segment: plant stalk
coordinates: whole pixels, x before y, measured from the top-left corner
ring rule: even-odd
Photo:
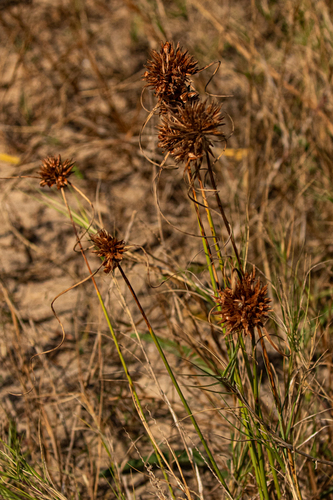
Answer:
[[[136,391],[135,386],[128,370],[125,360],[123,356],[116,336],[100,292],[94,277],[89,263],[86,256],[79,237],[65,193],[64,189],[61,188],[62,195],[72,223],[73,228],[80,250],[85,262],[95,288],[96,293],[103,311],[110,332],[123,368],[130,388],[131,393],[136,404],[135,406],[140,414],[143,421],[148,424],[142,408],[140,400]],[[151,440],[157,458],[172,497],[175,500],[175,496],[170,482],[168,476],[157,448],[153,440]]]
[[[173,384],[194,427],[208,456],[212,466],[218,478],[225,489],[230,499],[232,499],[230,492],[211,452],[206,441],[186,400],[168,362],[161,346],[139,301],[137,296],[121,266],[122,265],[118,265],[119,270],[136,303],[147,326],[149,332],[161,357]]]

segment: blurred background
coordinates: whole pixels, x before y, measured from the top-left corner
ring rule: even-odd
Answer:
[[[316,359],[332,349],[333,165],[333,111],[332,88],[333,62],[333,3],[327,0],[101,0],[0,0],[0,177],[35,176],[44,157],[59,155],[77,162],[71,181],[95,204],[97,222],[127,242],[142,246],[155,259],[150,282],[161,284],[161,268],[181,270],[190,264],[198,273],[205,263],[199,238],[187,236],[175,228],[197,234],[195,215],[188,198],[182,168],[167,167],[154,184],[159,170],[145,156],[160,164],[164,157],[157,145],[158,115],[153,117],[142,132],[142,150],[138,141],[147,113],[157,102],[149,89],[142,94],[144,67],[151,49],[160,50],[161,42],[173,41],[196,58],[201,69],[214,61],[222,64],[206,90],[223,104],[228,138],[227,149],[215,167],[219,192],[243,255],[259,268],[269,284],[269,295],[274,298],[274,286],[281,286],[285,299],[300,302],[308,270],[313,267],[307,300],[311,319],[306,325],[317,330]],[[66,340],[61,349],[35,359],[32,373],[29,359],[36,353],[55,348],[63,337],[49,305],[54,296],[87,276],[79,255],[72,251],[76,238],[63,210],[61,194],[53,187],[40,189],[38,178],[1,180],[0,271],[0,367],[2,440],[18,446],[30,464],[47,469],[56,490],[66,498],[105,499],[118,497],[111,479],[100,474],[109,467],[110,452],[121,471],[127,498],[149,498],[157,493],[147,474],[128,473],[127,461],[140,459],[147,444],[112,342],[108,339],[91,283],[86,283],[57,300],[56,308],[66,328]],[[155,289],[149,285],[144,257],[134,248],[125,268],[158,334],[174,343],[168,350],[180,372],[190,369],[173,350],[179,339],[194,335],[188,314],[181,314],[170,283]],[[123,293],[139,330],[145,329],[124,286],[103,275],[100,279],[103,293],[142,396],[157,424],[155,432],[172,438],[175,430],[143,367],[142,355],[133,346],[132,327],[118,293]],[[304,500],[329,489],[326,473],[311,482],[304,478]],[[194,86],[205,99],[205,86],[218,65],[213,65],[192,78]],[[203,467],[205,498],[222,498],[211,474]],[[323,370],[328,406],[333,391],[330,358]],[[91,216],[90,206],[72,192],[71,199],[73,209]],[[156,360],[155,370],[170,399],[174,396],[160,362]],[[197,318],[206,318],[209,311],[199,301],[185,305]],[[223,467],[227,467],[228,442],[214,443]],[[201,340],[214,352],[218,349],[206,324]],[[214,426],[207,418],[202,421],[208,433]],[[333,428],[329,428],[326,443],[332,442]],[[190,386],[188,396],[200,404]],[[44,498],[63,498],[47,491]],[[91,257],[92,264],[97,270],[98,258]],[[252,498],[251,487],[243,498]],[[208,280],[204,269],[201,280]],[[283,361],[276,359],[276,370]]]

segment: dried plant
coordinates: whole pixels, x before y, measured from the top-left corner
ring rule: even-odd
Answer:
[[[52,187],[55,183],[58,189],[67,186],[68,182],[68,178],[73,172],[72,168],[73,168],[75,162],[71,160],[66,160],[62,162],[60,153],[57,157],[48,157],[44,159],[40,170],[38,173],[41,179],[40,186],[46,186]]]
[[[263,327],[268,317],[267,313],[271,310],[269,306],[271,299],[267,298],[267,285],[262,286],[260,279],[255,279],[255,267],[251,273],[245,273],[244,276],[235,278],[235,268],[231,288],[228,287],[221,291],[218,298],[213,298],[222,310],[212,313],[216,315],[221,315],[221,323],[225,326],[227,334],[231,334],[241,330],[247,335],[253,336],[255,326]]]
[[[105,229],[101,229],[96,235],[91,235],[90,237],[97,249],[93,251],[100,257],[104,258],[103,264],[105,273],[109,273],[118,267],[119,263],[122,261],[123,255],[125,251],[125,243],[123,240],[119,240],[108,233]]]
[[[146,256],[159,280],[165,282],[163,293],[154,296],[142,286],[137,296],[122,267],[126,244],[103,229],[95,234],[93,202],[72,183],[73,162],[57,156],[45,158],[39,173],[5,178],[38,177],[41,186],[57,186],[52,195],[42,195],[41,201],[69,217],[88,272],[84,279],[62,292],[50,303],[55,316],[54,300],[91,279],[109,328],[99,320],[98,335],[77,336],[77,362],[66,376],[68,352],[59,361],[54,359],[56,349],[48,349],[37,373],[41,388],[21,401],[4,396],[15,419],[26,409],[20,423],[23,439],[15,443],[15,431],[2,425],[9,444],[0,440],[0,498],[54,498],[129,497],[125,469],[134,471],[132,457],[137,454],[148,472],[158,498],[256,498],[262,500],[326,498],[332,488],[332,432],[330,408],[332,402],[331,337],[332,312],[331,301],[330,244],[326,229],[330,213],[332,188],[330,138],[333,120],[326,89],[331,76],[326,63],[330,56],[329,1],[305,5],[293,5],[284,30],[271,30],[272,20],[286,19],[284,1],[269,2],[257,15],[255,1],[250,17],[243,5],[232,9],[222,48],[219,25],[226,7],[215,1],[184,8],[172,26],[168,17],[175,9],[163,8],[163,2],[145,2],[129,2],[139,46],[158,27],[170,34],[192,26],[191,39],[199,51],[209,44],[214,59],[224,53],[224,93],[238,93],[232,105],[240,133],[231,146],[238,149],[226,150],[223,186],[212,160],[213,145],[225,141],[222,111],[218,103],[202,102],[190,79],[205,69],[177,43],[163,42],[149,57],[142,84],[154,93],[157,104],[148,114],[139,137],[157,110],[160,114],[159,145],[176,163],[185,162],[189,198],[193,203],[203,245],[198,262],[185,262],[197,248],[196,239],[170,237],[159,217],[160,247]],[[73,14],[73,9],[39,6],[25,8],[32,0],[0,0],[0,41],[6,44],[1,88],[6,127],[3,134],[14,157],[0,153],[0,160],[13,165],[30,161],[54,139],[70,152],[84,142],[83,169],[97,153],[108,174],[89,168],[87,191],[101,178],[101,197],[108,194],[114,181],[135,186],[130,148],[121,146],[139,130],[132,104],[136,98],[136,87],[126,86],[123,110],[117,111],[116,100],[129,68],[107,54],[99,20],[104,20],[102,1],[90,4],[87,23],[53,21]],[[15,259],[30,267],[16,294],[11,268],[1,278],[3,343],[1,364],[15,370],[3,380],[19,379],[25,392],[27,381],[34,385],[26,364],[32,344],[39,348],[57,340],[59,329],[53,330],[45,313],[31,317],[25,306],[20,320],[17,297],[26,297],[25,281],[39,273],[34,261],[45,253],[48,260],[57,263],[57,272],[45,278],[61,279],[59,256],[26,234],[21,235],[30,259]],[[108,283],[102,280],[100,292],[94,277],[102,267],[107,274],[116,269],[124,280],[143,319],[132,313],[114,277],[123,308],[111,311],[103,301]],[[267,319],[271,304],[266,288],[253,272],[245,273],[247,259],[263,267],[271,285],[276,317],[273,333],[285,346],[281,350],[273,343]],[[93,324],[95,311],[90,294],[83,294],[74,310],[75,337],[81,324]],[[153,172],[156,182],[155,199],[160,217],[159,192],[163,191],[162,207],[183,202],[173,182],[165,186]],[[128,439],[146,435],[139,448],[127,448],[128,465],[118,467],[122,422]],[[311,269],[303,277],[301,250],[310,244],[314,250],[315,282],[310,284]],[[92,272],[81,243],[87,233],[101,261],[96,271]],[[162,362],[173,387],[154,397]],[[213,293],[216,304],[215,319],[223,325],[224,339],[207,319]],[[133,476],[133,496],[154,494]],[[61,418],[67,436],[63,441],[57,412],[48,411],[59,404],[65,409]],[[252,61],[247,74],[253,92],[249,92],[244,73],[238,71],[244,59]],[[146,259],[137,252],[130,258],[138,274]],[[50,469],[54,488],[43,482],[33,478]],[[121,53],[129,48],[135,69],[139,57],[131,39]],[[177,209],[173,217],[182,217],[181,226],[194,233],[186,215]],[[114,424],[117,455],[109,453],[108,442]],[[126,176],[118,177],[118,160],[125,151]],[[78,381],[81,389],[75,399],[63,397]],[[45,234],[40,219],[30,217],[39,237]],[[125,219],[136,199],[122,199]],[[61,223],[55,225],[62,255],[63,239]],[[203,13],[209,41],[198,29]],[[178,430],[181,439],[169,441],[168,429]],[[77,193],[67,202],[65,187],[70,186]],[[311,53],[305,69],[301,59],[304,50]],[[69,275],[77,275],[72,259],[68,259]],[[214,488],[210,470],[225,490]],[[29,78],[22,93],[22,67]],[[7,218],[16,235],[16,216]],[[139,367],[147,367],[151,370],[151,382]],[[85,410],[82,427],[76,405]],[[148,197],[139,208],[152,210]],[[72,38],[82,41],[73,53]],[[266,350],[267,340],[280,356]],[[152,152],[150,128],[146,150]],[[21,213],[29,225],[28,206]],[[109,470],[101,470],[108,456],[110,460]],[[54,53],[54,38],[59,39],[59,51]],[[105,485],[108,472],[112,475],[107,492]],[[112,208],[112,217],[117,217],[118,202]],[[291,50],[285,54],[286,32]],[[183,476],[183,465],[192,466],[193,474],[188,469]],[[267,51],[267,34],[274,50]],[[52,135],[40,140],[41,130]],[[150,348],[153,341],[161,360]],[[39,461],[38,444],[45,453]],[[22,335],[34,335],[27,343]],[[97,457],[90,469],[90,456]],[[9,277],[8,293],[3,283]],[[124,377],[117,374],[120,363]],[[251,35],[255,30],[256,50]],[[118,319],[122,328],[113,329]],[[41,410],[42,420],[34,418]]]
[[[158,99],[162,113],[166,112],[168,107],[180,103],[184,103],[190,100],[197,99],[198,95],[196,91],[191,88],[191,83],[189,77],[195,74],[199,71],[197,61],[186,51],[182,51],[178,43],[175,49],[171,42],[162,43],[160,53],[155,50],[151,51],[151,58],[146,65],[147,70],[142,77],[147,82],[146,87],[150,87],[154,89],[155,95]]]
[[[225,137],[221,128],[224,124],[224,118],[221,110],[222,106],[214,102],[209,105],[207,101],[203,102],[198,101],[190,103],[187,103],[184,107],[178,106],[176,113],[169,110],[167,114],[162,116],[162,124],[159,128],[159,142],[158,146],[165,152],[169,152],[175,159],[177,163],[200,159],[206,153],[212,153],[211,149],[214,145],[211,137],[222,139]]]

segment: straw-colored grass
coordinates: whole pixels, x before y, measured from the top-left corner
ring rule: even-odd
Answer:
[[[332,500],[333,496],[332,357],[332,160],[333,110],[332,105],[333,11],[329,1],[294,0],[221,2],[214,0],[39,1],[13,3],[0,1],[0,151],[2,212],[0,285],[1,311],[0,497],[6,499],[141,499],[156,498]],[[146,61],[167,40],[189,51],[189,59],[180,57],[172,72],[178,72],[180,63],[190,63],[189,76],[176,80],[173,96],[163,88],[154,98],[152,85],[141,95]],[[201,135],[190,142],[182,124],[193,119],[192,110],[182,117],[178,107],[195,101],[196,125]],[[61,177],[50,182],[53,165]],[[105,267],[96,253],[107,258]]]

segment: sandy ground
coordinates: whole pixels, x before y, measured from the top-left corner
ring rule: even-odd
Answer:
[[[194,268],[205,287],[209,279],[182,166],[164,169],[157,186],[160,211],[156,203],[154,183],[159,170],[144,157],[160,163],[164,157],[157,145],[157,115],[149,123],[142,134],[142,151],[139,146],[140,131],[147,114],[140,104],[144,66],[151,49],[159,49],[161,39],[178,42],[198,59],[200,68],[218,59],[222,63],[208,90],[224,103],[229,147],[215,168],[220,194],[237,241],[250,263],[255,263],[270,283],[280,282],[287,291],[299,257],[301,271],[332,258],[332,136],[333,132],[331,38],[333,33],[329,2],[298,2],[262,2],[257,10],[253,2],[108,0],[36,0],[30,5],[21,4],[0,10],[0,169],[2,177],[25,175],[29,178],[1,180],[0,281],[1,422],[6,434],[9,419],[15,420],[32,460],[39,461],[39,428],[46,461],[53,480],[68,498],[115,498],[99,472],[110,465],[99,436],[103,434],[119,465],[150,450],[91,283],[87,282],[61,296],[54,305],[67,334],[61,349],[55,350],[62,338],[62,330],[49,304],[59,294],[88,275],[80,254],[73,251],[75,236],[64,210],[60,190],[40,187],[36,174],[44,157],[58,155],[75,160],[76,170],[71,182],[89,198],[95,207],[95,229],[103,226],[133,246],[123,266],[158,335],[175,343],[166,350],[190,401],[199,418],[224,470],[230,455],[229,441],[214,436],[226,432],[223,417],[207,418],[215,396],[199,396],[187,374],[195,374],[182,347],[194,342],[221,356],[206,320],[210,307],[186,293],[175,279],[158,288],[150,287],[143,249],[150,254],[150,281],[157,286],[165,274]],[[154,383],[119,294],[123,293],[139,333],[147,332],[128,290],[115,272],[120,285],[100,271],[98,281],[112,321],[149,416],[153,435],[165,438],[178,449],[179,435]],[[314,280],[312,312],[315,318],[317,306],[324,312],[321,334],[330,349],[327,326],[332,318],[330,293],[332,277],[329,265],[320,265]],[[160,384],[180,417],[185,416],[153,345],[147,341],[144,345]],[[131,479],[136,485],[136,499],[154,497],[156,484],[136,472]],[[91,206],[76,192],[66,191],[71,208],[91,220]],[[221,498],[209,470],[201,468],[206,498]],[[204,97],[205,86],[216,65],[194,77],[194,85]],[[199,443],[186,419],[182,424],[191,447]],[[151,110],[155,102],[148,90],[141,97],[145,107]],[[268,289],[276,312],[280,308],[271,284]],[[96,270],[100,261],[88,251],[91,267]],[[30,364],[32,355],[48,350],[53,352],[33,359],[33,373]],[[218,231],[227,239],[226,231],[217,219]],[[184,473],[191,485],[196,483],[189,471]],[[85,249],[92,245],[85,236]],[[246,498],[253,498],[250,486]],[[232,250],[225,248],[226,260]],[[276,357],[276,370],[282,362]],[[25,396],[11,395],[29,391]],[[193,326],[193,316],[200,331]]]

